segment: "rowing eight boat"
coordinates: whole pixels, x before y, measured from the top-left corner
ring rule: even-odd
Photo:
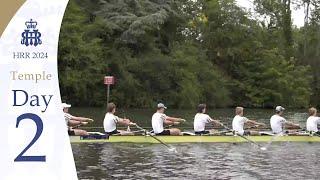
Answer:
[[[230,135],[231,136],[223,135],[219,136],[215,135],[210,136],[157,136],[157,138],[164,142],[169,143],[234,143],[247,142],[246,140],[238,136],[234,136]],[[120,135],[118,136],[110,136],[108,139],[104,138],[101,139],[97,138],[86,138],[78,136],[70,136],[70,142],[73,143],[158,143],[160,142],[149,136],[137,135]],[[320,142],[320,137],[316,136],[311,136],[304,134],[305,135],[300,135],[280,136],[272,140],[275,142],[288,142],[286,141],[293,142]],[[255,142],[269,142],[273,136],[263,135],[265,136],[245,136],[249,139]]]

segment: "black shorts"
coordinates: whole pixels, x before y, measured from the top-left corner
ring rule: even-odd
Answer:
[[[205,130],[203,131],[196,131],[195,134],[198,135],[209,134],[210,132]]]
[[[170,130],[164,130],[160,133],[156,134],[157,135],[170,135]]]
[[[116,130],[115,130],[111,132],[106,132],[106,133],[108,136],[116,134],[120,134],[121,133]]]
[[[73,130],[68,130],[68,135],[71,136],[75,136],[75,131]]]

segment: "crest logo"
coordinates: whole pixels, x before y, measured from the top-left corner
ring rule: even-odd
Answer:
[[[22,34],[21,33],[22,37],[21,44],[28,46],[31,45],[36,46],[42,44],[41,37],[41,33],[40,33],[37,28],[36,30],[37,22],[30,19],[30,21],[26,21],[25,23],[27,30],[26,28]]]

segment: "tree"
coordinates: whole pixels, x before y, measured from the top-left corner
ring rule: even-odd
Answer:
[[[240,105],[248,107],[270,107],[280,104],[292,107],[304,107],[309,105],[311,92],[313,92],[311,103],[316,103],[316,98],[320,98],[318,91],[320,87],[317,61],[319,57],[319,13],[317,4],[318,0],[311,0],[312,7],[317,7],[310,11],[311,18],[307,26],[300,29],[292,26],[291,19],[291,5],[294,1],[286,0],[273,0],[267,1],[255,0],[256,10],[269,21],[262,21],[253,17],[244,9],[238,6],[234,0],[184,0],[178,1],[170,0],[166,1],[160,0],[94,0],[90,1],[70,0],[63,22],[60,36],[59,49],[59,75],[62,98],[78,105],[91,105],[100,106],[105,104],[105,88],[102,82],[103,76],[112,75],[116,77],[116,83],[112,88],[111,100],[117,103],[121,107],[149,108],[154,106],[157,102],[164,102],[171,107],[182,108],[193,108],[199,103],[206,103],[210,106],[217,107],[236,106]],[[303,56],[303,46],[306,41],[308,47]],[[314,85],[310,89],[311,79]],[[308,32],[305,39],[303,32]]]
[[[320,0],[311,0],[306,3],[310,3],[310,16],[307,16],[308,20],[304,27],[299,30],[298,34],[297,39],[299,50],[298,48],[297,55],[300,63],[304,65],[308,65],[311,67],[312,79],[311,83],[312,91],[310,104],[314,106],[319,106],[320,96],[320,78],[319,80],[320,75],[319,71],[320,47]]]
[[[287,59],[287,50],[275,43],[269,41],[278,37],[277,33],[261,27],[257,21],[249,19],[247,15],[242,9],[235,5],[235,1],[206,1],[204,9],[205,14],[208,18],[208,21],[204,27],[202,37],[205,48],[207,48],[209,59],[219,66],[231,79],[230,87],[233,101],[235,105],[239,105],[255,107],[271,107],[277,104],[285,104],[289,106],[302,107],[307,105],[309,101],[309,78],[306,67],[301,66],[297,66],[293,58]],[[299,88],[294,84],[299,82]],[[296,78],[298,74],[302,78]],[[297,99],[292,99],[292,97],[297,97]]]
[[[104,76],[106,67],[102,55],[101,39],[99,35],[104,28],[98,21],[91,22],[87,15],[83,13],[79,6],[74,2],[70,0],[68,7],[68,11],[66,11],[63,21],[64,22],[60,32],[58,61],[60,89],[62,94],[62,99],[71,103],[79,105],[102,105],[104,100],[103,77]]]
[[[254,2],[256,6],[256,11],[262,15],[266,18],[269,18],[268,27],[269,28],[278,30],[282,32],[277,38],[278,38],[283,41],[280,41],[281,45],[282,43],[282,48],[285,52],[285,56],[287,60],[291,60],[289,59],[293,57],[294,50],[293,49],[293,36],[292,32],[291,11],[291,7],[292,3],[291,0],[255,0]]]

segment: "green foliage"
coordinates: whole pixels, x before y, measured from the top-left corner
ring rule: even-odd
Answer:
[[[209,1],[204,4],[204,12],[208,18],[207,26],[203,26],[203,41],[208,52],[210,60],[214,62],[226,73],[231,77],[230,86],[231,95],[234,105],[240,105],[252,107],[271,107],[280,104],[295,107],[303,107],[308,106],[310,91],[308,68],[296,65],[295,60],[291,59],[287,60],[287,49],[286,49],[271,41],[281,35],[281,28],[271,31],[260,26],[257,21],[249,19],[244,11],[236,5],[234,1],[229,1]]]
[[[319,102],[320,100],[320,72],[319,70],[320,66],[319,62],[320,58],[320,0],[312,0],[312,2],[315,7],[311,12],[310,23],[305,27],[299,29],[296,36],[298,47],[296,54],[301,64],[310,66],[310,72],[312,75],[311,85],[312,91],[310,100],[310,105],[315,106],[320,106]],[[306,46],[306,48],[303,47]]]
[[[253,106],[264,107],[272,107],[278,104],[282,104],[291,107],[307,107],[309,100],[309,79],[308,68],[301,66],[297,66],[292,62],[287,62],[284,56],[280,54],[278,49],[272,49],[270,50],[263,50],[256,53],[252,59],[245,62],[244,65],[247,70],[245,73],[244,79],[243,81],[245,85],[244,92],[247,92],[246,95]]]
[[[78,105],[89,105],[100,106],[105,104],[105,88],[102,80],[104,75],[112,75],[116,77],[116,83],[111,90],[111,100],[123,107],[148,108],[153,106],[158,102],[165,102],[169,107],[184,108],[193,108],[199,103],[206,103],[212,107],[221,107],[242,105],[249,107],[271,107],[279,104],[294,107],[305,107],[309,105],[311,92],[320,99],[320,94],[315,93],[316,89],[310,86],[310,82],[318,81],[315,68],[307,66],[319,58],[313,55],[317,48],[309,48],[308,54],[310,61],[302,61],[301,51],[302,31],[291,28],[291,11],[287,4],[282,4],[278,1],[255,1],[256,7],[259,13],[269,15],[271,19],[268,24],[252,19],[246,11],[236,5],[235,0],[200,0],[196,1],[186,0],[178,1],[170,0],[166,1],[160,0],[96,0],[90,1],[70,0],[63,22],[60,36],[59,53],[59,69],[60,87],[63,99]],[[319,24],[315,23],[310,30],[309,42],[315,47],[319,40],[315,38]]]
[[[59,73],[60,89],[62,93],[62,100],[70,102],[79,105],[102,105],[99,99],[104,99],[104,90],[101,81],[105,73],[106,68],[102,55],[101,39],[96,36],[97,30],[102,28],[100,24],[95,22],[89,22],[88,18],[76,4],[72,1],[70,1],[67,12],[65,13],[64,20],[64,24],[61,29],[59,47],[59,59],[58,63],[59,67]]]

